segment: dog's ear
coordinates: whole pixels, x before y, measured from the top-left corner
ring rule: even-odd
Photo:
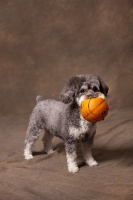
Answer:
[[[73,77],[71,78],[70,78],[66,84],[61,92],[60,97],[61,101],[65,103],[66,104],[70,103],[74,101],[80,85],[81,81],[80,77]]]
[[[72,91],[68,89],[66,88],[68,87],[64,87],[62,91],[61,90],[60,98],[63,103],[67,104],[73,102],[74,98],[74,91]]]
[[[100,77],[98,77],[98,79],[100,83],[100,92],[101,92],[106,96],[107,96],[109,88],[108,87]]]

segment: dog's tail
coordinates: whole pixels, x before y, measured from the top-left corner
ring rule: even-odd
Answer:
[[[36,101],[37,103],[43,100],[43,99],[39,94],[36,98]]]

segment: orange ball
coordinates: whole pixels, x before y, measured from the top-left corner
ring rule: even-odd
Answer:
[[[86,119],[88,121],[93,122],[95,123],[100,121],[104,119],[108,113],[109,108],[107,103],[106,100],[100,97],[96,97],[98,98],[89,98],[84,100],[81,105],[80,110],[81,113],[85,120]]]

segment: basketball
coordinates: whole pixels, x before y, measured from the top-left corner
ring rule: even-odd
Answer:
[[[95,122],[93,123],[99,122],[105,118],[107,116],[109,108],[107,103],[106,100],[100,97],[96,97],[98,98],[89,98],[84,100],[81,105],[80,110],[81,113],[84,119],[88,120],[86,121]]]

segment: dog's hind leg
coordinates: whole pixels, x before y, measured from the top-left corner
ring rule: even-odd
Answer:
[[[35,125],[31,125],[33,126],[29,126],[27,130],[25,142],[24,155],[25,159],[31,159],[33,158],[32,151],[33,146],[35,142],[38,138],[41,133],[42,129],[40,129]]]
[[[43,142],[44,147],[44,151],[48,154],[55,152],[53,150],[52,144],[52,140],[54,136],[55,135],[50,134],[45,128],[45,132],[42,140]]]

